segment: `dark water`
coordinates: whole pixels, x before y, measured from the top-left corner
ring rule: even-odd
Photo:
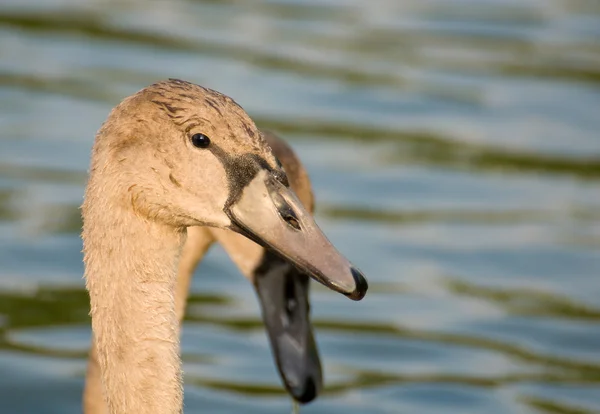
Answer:
[[[280,132],[297,149],[313,178],[318,204],[318,220],[337,246],[370,276],[371,291],[363,302],[355,303],[317,286],[313,292],[313,312],[325,368],[327,391],[303,413],[600,413],[600,3],[592,0],[348,1],[329,0],[213,1],[148,1],[3,0],[0,6],[0,413],[78,413],[89,337],[88,302],[83,288],[79,213],[92,139],[108,112],[120,99],[161,78],[178,77],[220,90],[239,101],[262,127]],[[276,374],[251,287],[217,247],[199,269],[183,337],[186,378],[186,412],[287,413],[290,406]]]

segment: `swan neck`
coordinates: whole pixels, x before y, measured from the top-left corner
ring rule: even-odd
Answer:
[[[179,352],[178,323],[175,311],[174,292],[178,260],[187,231],[139,217],[134,210],[98,203],[94,204],[88,193],[83,208],[84,225],[83,229],[84,255],[86,286],[90,295],[92,327],[102,379],[104,394],[111,414],[132,413],[172,414],[181,412],[182,402],[182,385]]]

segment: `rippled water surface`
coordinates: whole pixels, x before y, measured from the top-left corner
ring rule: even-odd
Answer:
[[[260,125],[284,135],[302,157],[313,180],[318,204],[317,219],[337,246],[370,276],[371,290],[363,302],[355,303],[316,285],[313,291],[313,314],[325,368],[327,391],[314,403],[303,408],[303,413],[591,413],[600,411],[600,2],[579,0],[351,1],[148,1],[3,0],[0,6],[0,412],[5,413],[78,413],[90,333],[87,296],[83,287],[79,211],[93,136],[112,106],[124,97],[161,78],[178,77],[217,89],[235,98]],[[286,413],[291,407],[274,368],[254,292],[220,248],[214,248],[197,273],[183,336],[187,412]]]

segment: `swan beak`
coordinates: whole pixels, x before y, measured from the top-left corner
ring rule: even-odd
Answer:
[[[316,224],[311,214],[305,209],[292,190],[285,186],[266,170],[260,170],[241,192],[239,196],[228,208],[228,213],[232,222],[231,229],[242,234],[263,246],[271,249],[296,266],[300,272],[304,273],[333,290],[341,293],[354,300],[360,300],[365,296],[368,286],[364,275],[346,259],[331,243]]]
[[[256,291],[259,298],[264,322],[277,367],[287,390],[293,398],[301,403],[307,403],[315,399],[322,388],[322,370],[309,316],[309,279],[307,275],[301,273],[292,265],[270,250],[266,250],[259,265],[254,271],[253,278]]]

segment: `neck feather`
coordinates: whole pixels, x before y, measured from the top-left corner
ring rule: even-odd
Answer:
[[[83,232],[86,285],[90,293],[92,324],[105,397],[111,414],[137,413],[172,414],[182,412],[182,384],[179,352],[178,323],[175,311],[174,292],[178,257],[185,239],[185,229],[179,229],[138,217],[135,212],[120,205],[114,206],[98,198],[88,189],[83,209],[84,224]]]

